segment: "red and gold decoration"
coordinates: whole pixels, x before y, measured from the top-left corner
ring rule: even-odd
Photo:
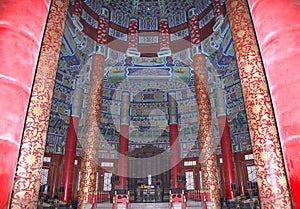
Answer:
[[[200,44],[201,41],[200,36],[200,30],[198,22],[198,17],[195,15],[193,15],[189,20],[190,30],[191,42],[193,45],[197,45]]]
[[[170,46],[170,44],[169,29],[167,19],[161,19],[159,22],[160,41],[160,49],[167,48],[171,47]]]
[[[128,47],[127,52],[126,52],[128,56],[133,57],[138,57],[140,56],[140,52],[138,52],[138,20],[134,18],[131,18],[129,23],[128,34]]]
[[[78,17],[80,17],[81,13],[83,0],[75,0],[74,4],[73,13],[75,15]]]
[[[259,51],[251,21],[246,0],[228,0],[226,3],[234,44],[235,51],[240,74],[250,133],[255,162],[256,165],[261,205],[262,208],[291,208],[291,202],[289,194],[285,170],[283,162],[279,139],[277,131],[271,102],[265,76],[264,71],[260,57]]]
[[[0,56],[0,96],[1,100],[0,107],[1,111],[0,124],[0,164],[2,168],[0,172],[0,180],[1,184],[0,195],[0,208],[8,208],[14,179],[15,171],[17,164],[19,152],[24,126],[24,122],[26,117],[32,86],[32,81],[34,77],[36,69],[38,56],[42,42],[43,34],[51,2],[50,0],[42,1],[20,1],[9,0],[1,2],[0,7],[1,12],[0,35],[0,41],[2,56]],[[26,9],[30,5],[35,10]]]
[[[103,45],[107,43],[107,34],[108,24],[108,20],[106,16],[102,15],[100,15],[98,21],[98,25],[97,38],[97,42],[98,44],[102,44]]]
[[[130,19],[129,27],[128,32],[128,47],[130,48],[137,49],[138,39],[138,20],[134,19]]]
[[[89,198],[89,194],[93,194],[98,191],[96,191],[96,178],[98,166],[98,154],[100,134],[100,121],[102,101],[103,84],[105,63],[105,45],[107,42],[107,36],[108,18],[107,20],[108,10],[102,7],[102,12],[103,14],[99,17],[97,43],[99,48],[96,54],[93,56],[91,73],[90,88],[86,118],[83,150],[81,168],[80,188],[78,202],[78,208],[83,209],[85,203],[88,203]]]
[[[69,0],[56,0],[52,2],[47,24],[40,55],[36,76],[34,81],[32,93],[26,121],[22,143],[20,150],[20,154],[12,197],[11,208],[16,209],[29,209],[36,208],[38,199],[40,175],[43,162],[44,150],[46,141],[46,137],[52,97],[61,43],[62,36],[64,31],[64,25],[69,4]]]
[[[220,196],[218,186],[217,166],[216,159],[215,149],[213,137],[212,126],[211,106],[209,96],[207,78],[206,69],[206,65],[205,56],[201,54],[195,54],[193,58],[194,66],[195,77],[196,97],[197,104],[198,108],[199,128],[200,152],[200,159],[199,157],[201,167],[202,175],[203,189],[209,191],[211,200],[214,202],[214,209],[220,209]]]
[[[84,209],[84,204],[88,202],[89,193],[90,194],[96,193],[96,177],[98,166],[98,153],[100,134],[100,121],[102,100],[103,82],[104,75],[105,57],[99,54],[94,54],[92,62],[92,68],[91,75],[90,88],[86,118],[83,150],[81,168],[80,188],[78,202],[78,208]]]
[[[209,97],[207,77],[206,70],[206,65],[205,56],[199,53],[199,49],[198,48],[201,43],[200,35],[200,31],[198,23],[198,19],[193,10],[190,10],[190,12],[195,15],[191,15],[189,20],[191,36],[191,41],[193,48],[197,48],[197,50],[193,50],[193,57],[195,78],[196,96],[199,117],[199,130],[200,152],[200,158],[199,158],[201,166],[203,187],[204,190],[210,191],[210,197],[214,204],[214,209],[220,208],[220,196],[218,188],[217,165],[216,161],[215,148],[213,138],[212,125],[211,110],[211,106]]]
[[[215,16],[217,17],[221,15],[222,15],[221,7],[221,3],[220,0],[213,0],[213,4]]]

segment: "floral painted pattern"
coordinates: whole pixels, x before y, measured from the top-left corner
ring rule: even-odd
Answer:
[[[62,42],[61,41],[63,34],[67,11],[69,4],[69,0],[53,0],[51,6],[40,55],[39,61],[35,78],[26,121],[22,143],[20,150],[20,154],[12,197],[11,209],[32,209],[37,207],[39,188],[40,175],[43,163],[43,159],[50,111],[52,97],[60,50]]]
[[[163,20],[165,19],[161,20],[160,20],[159,24],[160,40],[160,48],[169,48],[170,42],[169,33],[169,29],[167,20]]]
[[[286,176],[281,152],[279,139],[277,131],[270,97],[267,86],[263,67],[251,20],[246,0],[228,0],[226,3],[233,39],[236,56],[240,74],[250,132],[253,151],[257,170],[260,198],[262,208],[268,208],[272,209],[283,208],[291,208],[291,203],[289,195]]]
[[[103,55],[97,54],[93,56],[91,78],[86,119],[86,125],[84,139],[84,145],[83,149],[81,170],[80,187],[78,203],[78,208],[84,208],[84,204],[88,202],[88,195],[93,194],[96,190],[96,177],[98,166],[98,153],[100,133],[100,121],[102,101],[103,83],[104,74],[105,58]]]
[[[220,209],[220,195],[218,187],[217,165],[216,158],[214,143],[213,139],[211,106],[209,97],[207,77],[206,70],[206,63],[205,56],[201,54],[197,54],[193,56],[194,65],[195,79],[196,97],[198,109],[199,127],[200,153],[200,159],[199,157],[201,167],[202,175],[203,189],[210,192],[210,197],[214,204],[214,209]]]
[[[128,41],[129,48],[132,48],[137,49],[138,39],[138,21],[134,19],[131,19],[129,25],[128,34],[129,32]]]

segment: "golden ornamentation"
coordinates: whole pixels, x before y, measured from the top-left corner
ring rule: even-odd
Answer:
[[[251,21],[246,0],[227,0],[226,5],[232,33],[234,46],[241,79],[250,133],[257,173],[261,204],[262,208],[283,208],[287,209],[291,208],[291,201],[289,195],[280,145],[278,134],[275,130],[276,126],[270,98],[269,93],[266,87],[266,80],[262,63],[260,58],[259,51]]]
[[[206,71],[206,64],[204,55],[197,54],[193,56],[195,77],[196,94],[196,98],[198,109],[199,126],[200,154],[200,158],[202,174],[203,188],[205,190],[209,190],[211,199],[214,203],[214,209],[220,209],[220,196],[219,192],[218,187],[217,166],[216,161],[215,149],[213,141],[212,123],[211,112],[211,108],[208,91],[208,87]]]
[[[38,195],[39,191],[40,172],[42,168],[45,144],[52,97],[59,55],[66,17],[67,11],[69,4],[69,0],[53,0],[51,6],[45,33],[34,83],[24,130],[24,134],[20,150],[20,154],[12,196],[11,208],[16,209],[20,208],[25,209],[32,209],[37,208]]]
[[[98,152],[100,132],[100,122],[102,99],[103,84],[105,61],[105,57],[99,54],[93,55],[90,89],[86,119],[86,129],[84,137],[84,144],[82,158],[81,174],[80,185],[79,197],[78,202],[78,208],[84,208],[84,204],[88,202],[88,194],[96,192],[96,175],[98,167]]]

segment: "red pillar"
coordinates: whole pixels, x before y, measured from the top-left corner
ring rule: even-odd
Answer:
[[[139,57],[140,55],[141,54],[137,51],[138,45],[138,20],[133,18],[130,20],[128,31],[128,45],[127,54],[128,56]]]
[[[160,41],[160,49],[169,49],[170,45],[169,28],[167,19],[161,19],[159,22]]]
[[[199,172],[200,170],[197,162],[197,166],[195,166],[193,170],[194,172],[194,178],[195,190],[199,190],[200,188],[200,179]]]
[[[131,18],[133,19],[130,19],[129,27],[128,32],[128,47],[137,50],[138,36],[138,21],[139,20]]]
[[[178,124],[170,124],[169,127],[170,139],[170,143],[172,155],[171,160],[171,167],[172,165],[171,171],[172,187],[174,188],[178,188],[180,187],[178,182],[177,179],[177,175],[179,174],[180,170],[180,163],[179,165],[180,159],[179,147],[178,138]]]
[[[196,94],[196,98],[198,110],[198,117],[199,121],[198,128],[198,132],[200,144],[200,155],[199,159],[201,167],[202,175],[203,190],[207,190],[210,194],[210,198],[214,203],[214,209],[220,208],[220,193],[218,187],[217,162],[214,143],[213,139],[211,107],[209,96],[206,69],[206,61],[204,55],[200,54],[194,54],[193,58],[194,66],[195,80]]]
[[[221,141],[222,154],[224,169],[224,174],[226,190],[226,199],[230,199],[234,198],[234,194],[231,187],[232,183],[236,183],[235,180],[235,172],[233,159],[232,146],[231,142],[230,131],[227,116],[226,108],[224,100],[223,91],[220,87],[217,87],[216,92],[216,108],[217,116],[218,120],[219,130]]]
[[[170,43],[170,41],[169,28],[167,19],[161,19],[159,22],[159,27],[160,51],[158,52],[158,56],[161,57],[167,56],[171,56]]]
[[[77,16],[79,18],[81,13],[83,0],[75,0],[74,3],[73,14]]]
[[[73,116],[71,116],[67,135],[65,150],[64,156],[63,173],[62,180],[62,184],[64,187],[64,195],[62,196],[62,200],[66,202],[70,203],[72,192],[72,187],[73,173],[76,150],[77,133],[79,122],[79,117]]]
[[[91,78],[89,94],[87,111],[85,125],[84,144],[81,165],[81,169],[80,188],[78,200],[78,209],[84,209],[84,204],[88,202],[90,194],[94,194],[96,191],[96,180],[98,165],[99,158],[98,157],[99,143],[100,131],[100,123],[102,100],[103,85],[105,62],[105,54],[107,39],[107,35],[108,21],[109,11],[103,7],[102,10],[102,14],[98,20],[97,45],[97,52],[93,55],[92,60]]]
[[[277,0],[267,0],[263,1],[253,0],[248,0],[256,34],[258,39],[267,78],[270,89],[272,101],[274,106],[275,116],[279,133],[290,189],[292,196],[294,208],[300,208],[300,168],[299,164],[300,160],[300,128],[299,121],[300,115],[299,100],[300,82],[299,71],[300,61],[299,57],[300,53],[300,12],[300,6],[297,1],[287,0],[283,1]]]
[[[102,104],[103,81],[104,75],[105,57],[101,54],[95,54],[93,56],[91,74],[90,89],[89,94],[87,111],[85,125],[84,144],[82,156],[81,167],[80,188],[78,200],[78,209],[84,209],[84,204],[89,202],[89,195],[96,193],[96,178],[98,167],[98,151],[99,147],[100,127],[101,108]]]
[[[127,176],[128,162],[127,155],[126,155],[128,151],[129,129],[129,125],[130,121],[129,114],[129,109],[130,97],[129,92],[123,92],[122,97],[121,115],[120,124],[120,128],[119,149],[119,167],[120,185],[122,189],[126,189],[127,187],[126,180],[127,182]]]
[[[226,115],[222,116],[218,116],[218,121],[221,138],[221,143],[223,160],[224,170],[225,183],[226,187],[226,199],[230,199],[234,198],[234,194],[231,188],[232,183],[235,183],[235,173],[233,160],[232,151],[232,145],[231,143],[230,132],[227,117]]]
[[[178,136],[179,134],[178,129],[178,118],[177,111],[176,96],[175,92],[169,92],[168,97],[168,101],[169,121],[169,135],[171,151],[172,155],[171,160],[171,173],[172,187],[175,188],[180,188],[179,184],[177,180],[177,175],[179,174],[180,170],[180,163],[179,165],[180,159],[179,139]]]
[[[272,103],[267,85],[267,81],[253,28],[248,6],[246,0],[228,0],[225,2],[231,29],[233,41],[241,82],[245,104],[253,153],[258,181],[260,200],[262,208],[291,208],[291,202],[285,168],[281,149],[280,140],[277,131],[274,113],[272,107]],[[276,46],[276,42],[269,35],[271,46]],[[276,63],[281,72],[287,73],[282,67],[280,63]],[[276,61],[276,54],[270,59]],[[284,9],[277,4],[275,4],[283,11]],[[287,100],[284,96],[279,100]],[[272,35],[278,31],[271,31]],[[268,9],[272,10],[268,3]],[[293,92],[285,92],[287,95]],[[288,57],[289,61],[294,59]],[[280,79],[284,78],[283,73]],[[264,8],[263,13],[267,12]],[[286,106],[283,110],[286,111]]]
[[[33,86],[31,93],[30,102],[23,134],[22,143],[19,152],[18,164],[15,178],[11,204],[11,208],[34,208],[37,204],[39,188],[40,174],[43,163],[43,159],[46,141],[47,130],[49,119],[53,90],[55,82],[55,78],[57,70],[57,66],[61,44],[61,39],[63,35],[67,11],[69,4],[69,0],[54,0],[51,4],[50,12],[47,20],[47,24],[39,57],[39,60]],[[54,33],[56,38],[53,38]]]
[[[0,164],[2,168],[0,171],[0,180],[1,184],[0,195],[0,208],[7,208],[10,200],[10,196],[17,162],[24,123],[34,75],[36,68],[38,56],[42,40],[44,28],[46,23],[50,0],[42,1],[27,0],[21,1],[8,0],[1,1],[0,8],[1,13],[0,22],[0,46],[1,50],[0,63],[0,96],[1,100],[0,107],[1,114],[0,121]],[[30,10],[23,9],[29,7],[36,9]]]
[[[236,181],[237,181],[236,187],[236,191],[241,194],[245,194],[246,190],[246,182],[244,180],[244,176],[245,176],[243,168],[244,168],[243,162],[244,158],[244,154],[243,154],[240,152],[235,152],[234,154],[236,170],[237,177]]]
[[[126,189],[127,174],[128,162],[126,154],[128,151],[128,144],[129,130],[129,126],[127,125],[120,125],[120,136],[119,141],[120,139],[119,146],[119,165],[120,187],[121,185],[122,189]]]
[[[72,192],[73,174],[76,151],[77,133],[80,119],[82,103],[83,99],[83,89],[79,88],[76,88],[75,91],[72,106],[72,113],[70,117],[69,127],[68,130],[64,155],[64,159],[62,180],[62,184],[64,187],[64,195],[62,196],[62,200],[66,202],[70,203]]]
[[[213,5],[216,18],[217,17],[222,15],[221,6],[221,1],[219,0],[213,0]]]
[[[196,97],[198,112],[199,123],[198,125],[199,129],[198,131],[200,146],[200,162],[202,175],[203,189],[209,191],[211,200],[214,202],[214,209],[220,208],[220,193],[218,188],[217,164],[215,150],[213,139],[212,121],[211,114],[211,106],[209,96],[208,85],[208,81],[206,69],[206,63],[205,56],[201,52],[201,47],[200,30],[198,24],[198,19],[195,8],[191,8],[188,13],[189,13],[189,24],[191,36],[192,52],[194,67],[194,76],[196,93]]]

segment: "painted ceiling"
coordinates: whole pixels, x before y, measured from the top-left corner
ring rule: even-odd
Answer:
[[[112,41],[107,46],[102,108],[101,115],[99,157],[104,158],[117,159],[120,133],[120,108],[122,104],[122,92],[130,92],[130,118],[129,147],[130,151],[150,144],[166,150],[170,149],[168,122],[168,106],[167,93],[174,92],[178,106],[179,138],[181,157],[199,157],[198,120],[198,116],[193,76],[193,65],[189,43],[178,49],[177,44],[184,42],[189,42],[189,33],[187,12],[189,8],[195,7],[199,18],[199,25],[202,29],[203,39],[201,43],[201,52],[206,56],[213,120],[212,125],[217,153],[221,153],[220,139],[216,111],[216,88],[222,87],[225,100],[225,106],[229,121],[232,145],[235,152],[246,151],[251,149],[244,104],[238,69],[236,63],[229,23],[224,9],[222,21],[216,28],[217,21],[214,14],[213,3],[207,0],[192,1],[136,0],[127,0],[123,1],[111,0],[100,1],[92,0],[83,1],[83,8],[80,19],[83,29],[74,24],[72,12],[74,1],[70,1],[70,9],[68,14],[63,38],[54,91],[47,140],[46,152],[53,153],[63,153],[64,149],[70,114],[74,105],[75,89],[83,89],[82,105],[80,109],[80,119],[77,147],[77,156],[81,155],[84,143],[85,119],[90,80],[91,61],[96,49],[97,44],[91,32],[97,29],[95,14],[100,14],[101,7],[106,7],[110,12],[109,18],[108,39]],[[171,56],[165,57],[128,57],[120,44],[126,44],[127,38],[126,30],[131,16],[139,19],[139,30],[158,31],[158,19],[167,18],[170,31],[170,42],[175,46]],[[158,36],[153,32],[140,42],[140,45],[156,45]],[[224,2],[220,1],[222,7]]]
[[[150,18],[154,18],[158,19],[163,18],[167,18],[174,15],[174,11],[177,12],[182,11],[186,11],[194,5],[192,0],[178,0],[174,1],[156,0],[125,0],[121,1],[117,0],[105,0],[100,2],[96,0],[90,0],[85,2],[95,8],[99,8],[100,5],[107,7],[111,11],[118,11],[131,16],[139,19]],[[196,7],[200,7],[206,1],[199,1]]]

